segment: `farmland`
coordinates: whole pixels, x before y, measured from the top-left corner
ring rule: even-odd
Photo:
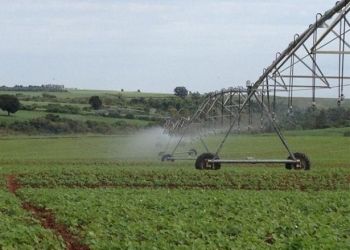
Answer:
[[[1,141],[0,173],[1,201],[2,232],[0,246],[6,249],[16,246],[22,248],[81,249],[131,248],[135,249],[168,248],[198,249],[237,248],[253,249],[280,248],[298,249],[303,248],[334,248],[344,249],[349,246],[350,210],[350,159],[349,153],[350,138],[343,136],[347,128],[322,130],[286,132],[286,136],[293,150],[306,152],[312,160],[312,171],[286,171],[283,166],[225,166],[219,171],[199,171],[194,169],[192,161],[160,162],[156,153],[161,149],[153,137],[159,130],[141,131],[134,135],[96,136],[4,136]],[[287,157],[274,134],[261,134],[257,135],[233,135],[222,152],[222,157],[242,157],[248,155],[259,157]],[[214,149],[221,134],[206,139],[210,147]]]
[[[64,250],[146,249],[214,250],[229,249],[284,249],[289,250],[310,249],[350,249],[350,104],[349,100],[350,73],[348,65],[350,21],[346,16],[350,13],[350,0],[339,0],[329,8],[326,0],[316,4],[311,1],[225,1],[31,1],[3,1],[1,8],[1,33],[0,50],[2,57],[0,92],[0,250],[28,250],[45,249]]]
[[[42,249],[62,249],[64,245],[63,241],[58,241],[53,232],[46,230],[23,209],[19,200],[15,198],[12,194],[4,190],[0,190],[0,214],[1,218],[0,229],[0,245],[2,249],[27,249],[31,248]]]
[[[60,222],[66,224],[90,246],[94,249],[121,248],[151,249],[155,246],[162,249],[179,247],[197,249],[236,248],[268,248],[270,244],[277,248],[306,248],[317,245],[321,245],[326,248],[346,248],[349,244],[349,210],[350,198],[347,192],[339,192],[335,193],[325,192],[312,195],[304,193],[262,192],[243,192],[187,190],[115,190],[111,189],[87,191],[83,189],[68,190],[60,188],[55,190],[41,189],[28,189],[19,193],[23,200],[46,205],[54,210]]]

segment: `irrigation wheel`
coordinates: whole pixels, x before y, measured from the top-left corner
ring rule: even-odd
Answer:
[[[310,160],[307,155],[303,153],[297,153],[299,152],[295,153],[294,152],[294,157],[298,160],[300,160],[300,164],[288,163],[286,163],[285,168],[289,170],[293,169],[298,170],[310,170],[311,166],[311,164]],[[293,159],[290,155],[288,158],[288,160],[292,160]]]
[[[195,168],[199,170],[218,170],[221,168],[221,164],[219,163],[208,163],[208,160],[219,159],[219,157],[211,153],[204,153],[197,157],[195,164]]]
[[[191,149],[188,151],[188,155],[191,156],[197,156],[198,153],[197,153],[196,149]]]
[[[161,160],[162,162],[167,161],[175,162],[174,161],[176,160],[173,159],[171,154],[166,154],[162,156]]]

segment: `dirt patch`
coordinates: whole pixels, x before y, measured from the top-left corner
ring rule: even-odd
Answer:
[[[265,240],[265,242],[271,245],[273,245],[274,244],[276,240],[274,238],[272,234],[267,234]]]
[[[7,176],[7,185],[8,191],[14,194],[16,194],[17,191],[20,187],[20,185],[16,179],[16,176],[14,175],[11,175]]]
[[[198,184],[189,185],[179,184],[173,184],[169,183],[169,184],[160,185],[146,184],[66,184],[52,185],[30,184],[24,185],[24,187],[41,189],[42,188],[52,189],[57,188],[65,188],[74,189],[78,188],[95,189],[101,189],[105,188],[106,189],[111,188],[115,189],[119,188],[124,189],[189,189],[187,190],[194,189],[211,189],[215,190],[228,189],[233,187],[224,185],[220,186],[207,184],[208,185],[202,184],[204,185]]]
[[[67,250],[87,250],[90,248],[89,247],[81,243],[80,239],[79,239],[70,232],[69,231],[65,225],[57,223],[57,222],[54,215],[51,211],[44,208],[37,207],[30,203],[24,202],[22,205],[24,209],[32,213],[34,218],[38,219],[41,223],[41,224],[44,228],[52,230],[61,237],[64,241],[66,245]]]
[[[81,243],[80,239],[71,233],[65,225],[57,223],[54,214],[49,210],[42,208],[36,206],[28,202],[22,202],[22,207],[29,212],[32,213],[33,217],[40,221],[42,226],[47,229],[54,231],[56,235],[60,236],[64,240],[67,250],[89,250],[89,247]],[[7,178],[7,187],[9,192],[13,193],[16,197],[20,199],[20,197],[16,194],[17,190],[21,187],[19,183],[16,179],[16,175],[9,175]]]

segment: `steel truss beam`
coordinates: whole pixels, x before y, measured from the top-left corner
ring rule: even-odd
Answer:
[[[206,95],[204,100],[191,118],[180,117],[179,119],[168,119],[164,125],[164,132],[170,135],[177,136],[178,140],[174,148],[170,152],[167,160],[176,160],[193,159],[190,157],[175,157],[177,156],[187,154],[187,151],[179,152],[179,148],[181,144],[186,136],[194,137],[196,135],[206,152],[209,152],[209,149],[203,138],[206,134],[202,133],[212,129],[213,127],[221,131],[223,131],[225,124],[230,124],[233,119],[238,119],[238,125],[241,120],[237,114],[240,109],[243,102],[247,100],[248,90],[241,87],[239,88],[231,88],[213,92]],[[166,151],[169,150],[167,146]]]
[[[203,124],[209,121],[217,124],[219,117],[223,126],[229,116],[229,126],[212,159],[206,159],[204,165],[208,164],[241,163],[272,163],[301,164],[300,160],[292,152],[278,126],[275,115],[276,107],[276,93],[282,91],[288,93],[288,110],[292,113],[294,91],[299,88],[312,90],[312,104],[315,105],[317,89],[338,87],[338,103],[344,100],[344,91],[345,81],[350,80],[350,72],[346,72],[345,56],[350,54],[350,46],[347,40],[347,34],[350,30],[350,24],[347,18],[350,8],[350,0],[342,0],[337,2],[335,6],[323,14],[317,13],[315,23],[310,25],[302,34],[296,34],[293,40],[283,52],[277,53],[275,59],[263,72],[256,82],[244,89],[240,88],[231,88],[227,90],[218,91],[208,94],[205,100],[195,113],[190,119],[181,118],[172,125],[167,124],[167,129],[175,131],[180,135],[180,139],[173,150],[171,155],[175,155],[180,144],[186,134],[194,124]],[[237,123],[239,124],[243,111],[249,110],[249,121],[251,117],[251,104],[254,98],[261,107],[262,111],[261,120],[265,115],[270,122],[279,138],[289,155],[288,160],[261,160],[257,159],[251,160],[219,160],[218,156]],[[337,61],[337,70],[329,73],[329,57],[334,57]],[[232,99],[238,92],[239,105],[232,105]],[[204,144],[207,152],[209,151],[200,135],[201,140]],[[272,101],[269,95],[273,96]]]
[[[331,82],[335,80],[338,85],[338,104],[344,99],[343,89],[345,80],[349,80],[350,76],[345,76],[345,55],[350,54],[350,51],[346,50],[349,46],[346,35],[350,29],[350,24],[347,18],[350,8],[350,0],[343,0],[336,3],[334,7],[323,14],[317,14],[315,23],[311,25],[300,35],[295,35],[293,40],[283,52],[277,53],[276,58],[271,65],[266,68],[263,73],[253,85],[248,89],[250,90],[246,99],[238,111],[238,117],[252,99],[254,97],[263,108],[265,113],[279,138],[289,155],[289,160],[220,160],[219,155],[237,121],[233,119],[230,126],[215,153],[213,159],[206,159],[206,163],[214,164],[237,163],[291,163],[300,164],[288,145],[276,122],[275,117],[276,93],[278,88],[283,90],[288,93],[288,109],[292,110],[293,102],[293,94],[296,88],[300,87],[312,89],[312,102],[315,106],[316,94],[316,89],[321,88],[332,88]],[[326,70],[328,69],[327,65],[322,65],[321,55],[334,56],[338,57],[338,71],[325,74]],[[275,98],[274,99],[271,106],[269,95],[271,90]],[[296,81],[302,79],[304,84],[296,84]],[[264,94],[267,94],[267,100],[264,100]],[[260,90],[260,98],[256,97]],[[336,37],[327,40],[332,35]],[[327,50],[327,46],[332,48]],[[310,79],[310,83],[306,84]]]

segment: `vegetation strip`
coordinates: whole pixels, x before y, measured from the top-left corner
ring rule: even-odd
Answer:
[[[190,174],[181,170],[172,172],[162,171],[114,170],[105,172],[101,172],[94,170],[96,172],[72,171],[67,172],[63,171],[55,173],[47,173],[43,172],[34,174],[18,174],[18,180],[23,187],[32,188],[54,188],[58,187],[75,188],[129,188],[142,189],[140,188],[157,189],[163,188],[170,189],[211,189],[222,190],[226,189],[241,190],[269,190],[292,191],[319,191],[350,190],[350,175],[346,173],[306,173],[300,172],[290,173],[270,173],[256,174],[252,173],[218,172],[212,173],[190,172]]]
[[[53,231],[63,239],[66,245],[67,250],[88,250],[89,247],[81,243],[81,240],[71,233],[65,225],[57,223],[54,214],[49,210],[35,206],[35,205],[28,202],[22,202],[22,207],[27,211],[31,213],[35,218],[39,220],[44,228],[49,229]],[[7,177],[7,185],[8,191],[18,197],[17,192],[21,187],[19,183],[16,179],[16,175],[11,175]]]

